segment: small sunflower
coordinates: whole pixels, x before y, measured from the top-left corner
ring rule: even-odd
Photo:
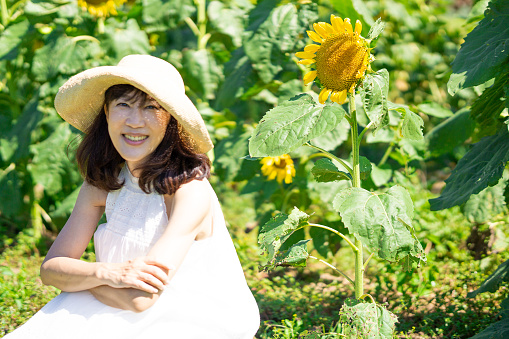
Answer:
[[[295,178],[295,170],[294,163],[292,159],[287,153],[283,155],[274,157],[265,157],[261,160],[262,166],[262,174],[268,177],[268,180],[272,180],[276,179],[280,183],[284,181],[288,184],[292,182],[294,176]]]
[[[296,56],[302,59],[299,63],[305,65],[315,64],[316,70],[312,70],[304,76],[304,83],[307,84],[313,81],[318,77],[323,88],[319,95],[319,101],[323,104],[330,97],[331,101],[341,104],[345,102],[348,92],[352,93],[358,81],[363,78],[371,60],[370,51],[367,40],[360,35],[362,28],[361,22],[357,19],[354,30],[349,18],[343,19],[331,14],[331,24],[324,22],[313,23],[314,31],[307,31],[308,36],[317,44],[307,45],[302,52],[296,52]]]
[[[128,0],[78,0],[78,6],[86,10],[92,15],[96,17],[102,17],[104,18],[111,15],[118,15],[116,9]]]

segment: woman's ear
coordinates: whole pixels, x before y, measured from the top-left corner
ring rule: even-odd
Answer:
[[[109,115],[108,112],[108,108],[106,104],[104,104],[103,107],[103,109],[105,113],[107,122],[108,122]]]

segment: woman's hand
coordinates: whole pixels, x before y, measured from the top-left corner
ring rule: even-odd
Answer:
[[[106,284],[114,288],[134,288],[145,292],[154,294],[165,289],[165,285],[169,284],[168,274],[171,269],[170,267],[153,257],[140,257],[123,263],[115,264],[106,264],[102,279],[105,279]]]

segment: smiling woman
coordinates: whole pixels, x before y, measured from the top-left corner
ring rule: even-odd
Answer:
[[[252,339],[259,327],[259,314],[256,302],[246,282],[217,198],[207,179],[210,174],[210,162],[205,153],[213,147],[202,117],[185,93],[183,81],[176,69],[165,61],[150,56],[132,55],[122,59],[118,66],[104,66],[85,71],[73,77],[60,88],[55,101],[56,110],[67,121],[86,133],[77,151],[78,163],[85,179],[72,214],[50,249],[41,267],[42,282],[57,287],[63,291],[24,325],[5,337],[9,339],[22,338],[62,339],[73,338],[138,338],[155,337],[163,333],[170,338]],[[93,236],[97,262],[85,262],[79,259]],[[105,211],[107,223],[96,226]]]

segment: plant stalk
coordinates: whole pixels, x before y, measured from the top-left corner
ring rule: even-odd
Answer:
[[[353,178],[353,171],[351,167],[341,159],[335,156],[329,152],[317,146],[313,145],[308,142],[304,145],[313,148],[321,152],[321,156],[322,155],[332,160],[335,160],[341,164],[349,173]]]
[[[348,95],[349,103],[349,112],[351,119],[352,154],[353,162],[353,178],[352,183],[353,187],[361,188],[359,154],[359,142],[360,144],[356,114],[355,97],[355,92]],[[354,285],[355,291],[355,297],[358,299],[364,295],[363,288],[363,276],[364,272],[363,251],[363,247],[362,243],[359,239],[355,238],[355,245],[358,249],[355,253],[355,281]]]
[[[8,25],[10,17],[9,19],[9,17],[7,5],[7,0],[0,0],[1,19],[1,23],[4,28]]]
[[[354,281],[344,273],[332,265],[325,261],[316,257],[309,255],[309,258],[317,260],[331,268],[342,275],[343,276],[351,283],[354,284]]]

